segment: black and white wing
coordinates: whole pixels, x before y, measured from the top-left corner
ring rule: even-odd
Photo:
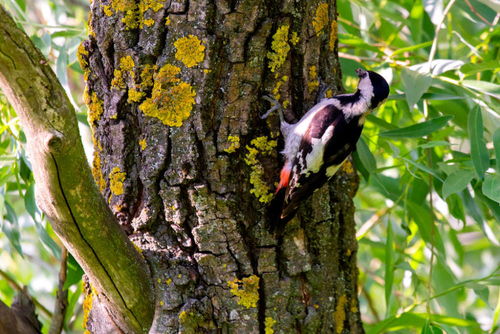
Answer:
[[[347,119],[342,111],[338,108],[338,104],[331,103],[326,105],[314,114],[301,138],[297,153],[293,158],[286,162],[282,170],[280,184],[276,192],[274,210],[278,209],[280,213],[278,218],[281,222],[285,222],[292,218],[300,203],[311,195],[314,191],[322,186],[338,169],[355,147],[363,126],[359,121],[359,116]]]

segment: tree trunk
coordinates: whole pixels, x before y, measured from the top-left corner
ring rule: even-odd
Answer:
[[[297,216],[282,229],[270,230],[266,211],[282,161],[278,153],[283,144],[277,116],[262,121],[259,117],[268,107],[262,97],[270,93],[284,105],[289,121],[297,119],[314,104],[320,79],[332,87],[332,93],[338,93],[341,83],[337,52],[336,1],[264,1],[260,0],[170,1],[94,0],[91,6],[90,37],[80,48],[80,56],[87,80],[86,98],[90,108],[89,119],[94,132],[95,152],[93,173],[104,197],[129,237],[141,250],[151,269],[155,286],[156,308],[152,333],[296,333],[363,333],[357,299],[356,244],[352,200],[359,180],[350,164],[300,208]],[[94,333],[112,332],[103,309],[95,299],[86,327]]]

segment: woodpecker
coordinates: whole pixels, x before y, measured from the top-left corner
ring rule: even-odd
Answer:
[[[383,77],[375,72],[359,69],[355,70],[360,80],[355,93],[338,95],[331,98],[323,99],[309,110],[297,123],[291,124],[285,121],[281,108],[274,106],[261,118],[265,118],[274,110],[279,109],[281,129],[285,144],[282,153],[285,159],[280,175],[280,181],[273,199],[269,207],[269,212],[273,225],[286,223],[293,217],[300,203],[309,197],[312,193],[323,185],[334,175],[354,149],[362,131],[366,115],[384,102],[389,93],[389,85]]]

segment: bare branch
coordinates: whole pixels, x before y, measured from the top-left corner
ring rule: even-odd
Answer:
[[[68,291],[64,287],[66,280],[67,262],[68,254],[67,249],[63,248],[61,258],[61,263],[59,275],[58,286],[58,290],[56,296],[56,300],[52,320],[51,325],[49,329],[49,334],[60,334],[63,328],[66,311],[68,304]]]

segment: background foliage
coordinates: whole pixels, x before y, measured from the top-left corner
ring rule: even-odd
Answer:
[[[499,238],[500,206],[500,153],[499,16],[500,6],[496,0],[372,0],[338,0],[339,20],[339,47],[346,90],[351,92],[357,84],[354,68],[363,67],[382,73],[391,82],[391,95],[385,105],[369,117],[354,159],[363,180],[356,198],[357,210],[361,299],[360,308],[368,333],[497,333],[500,314]],[[38,311],[47,333],[54,301],[61,256],[61,245],[34,203],[34,189],[30,166],[23,148],[25,139],[12,109],[0,94],[0,299],[10,305],[18,285],[26,285],[39,304]],[[78,113],[83,137],[88,139],[85,109],[81,100],[83,88],[81,71],[76,61],[76,48],[84,37],[88,2],[81,0],[0,0],[11,12],[52,64],[60,80],[71,96]],[[81,270],[71,257],[65,287],[69,289],[70,306],[65,325],[66,332],[81,333]]]

